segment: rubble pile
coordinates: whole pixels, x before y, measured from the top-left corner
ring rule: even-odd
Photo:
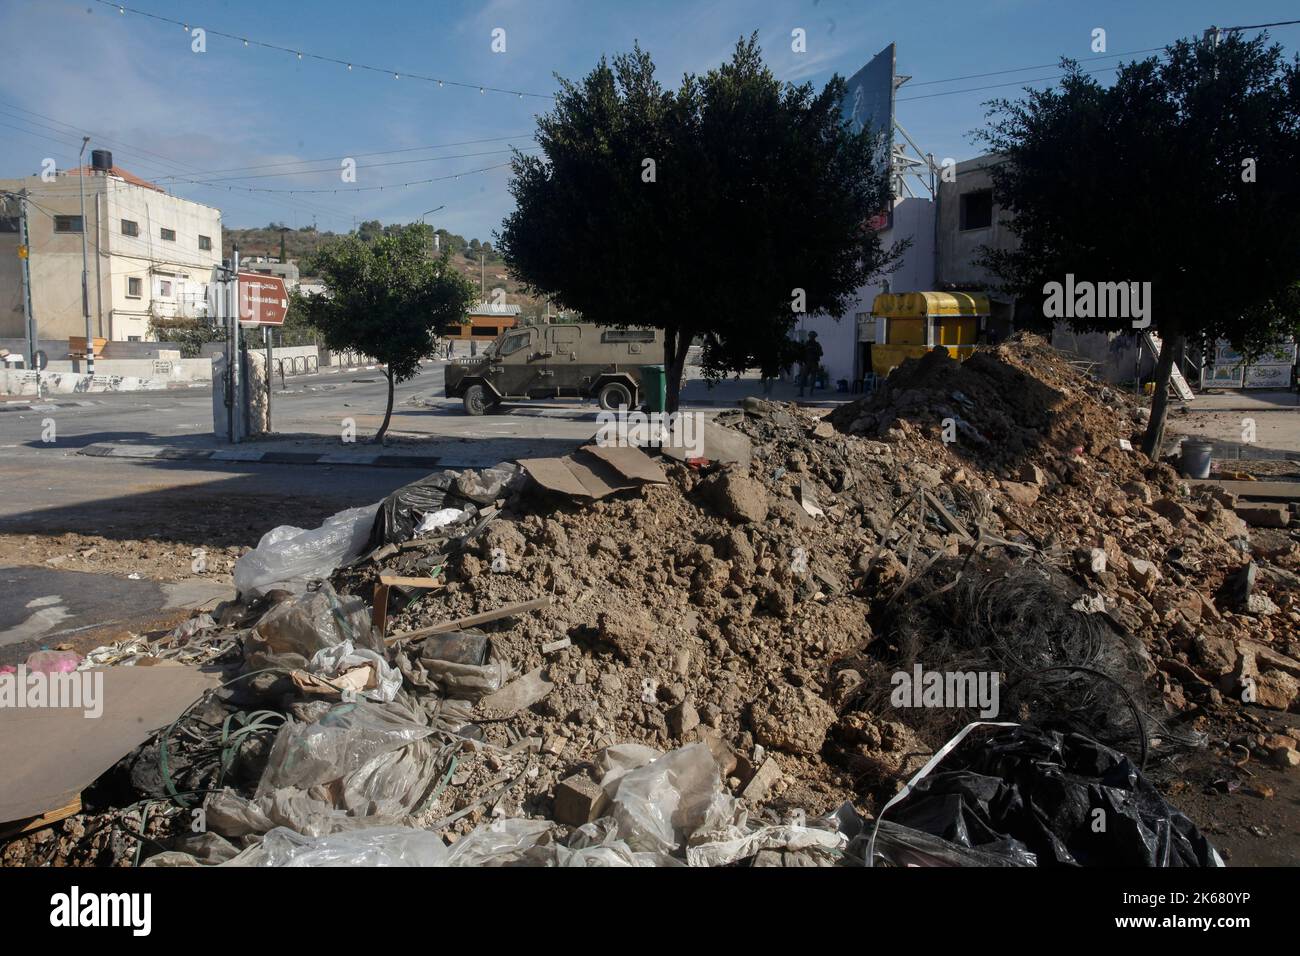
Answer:
[[[222,685],[97,784],[142,832],[150,865],[311,862],[540,863],[555,865],[873,862],[869,844],[895,863],[918,858],[989,863],[997,854],[878,822],[887,800],[955,733],[982,716],[975,705],[936,716],[891,704],[891,677],[914,668],[997,671],[1009,682],[999,716],[1055,732],[1095,738],[1111,759],[1140,766],[1207,741],[1216,721],[1246,720],[1249,733],[1267,729],[1241,702],[1287,711],[1300,695],[1300,555],[1293,532],[1261,554],[1229,495],[1190,485],[1134,449],[1141,411],[1073,368],[1040,340],[1026,338],[980,352],[962,365],[937,352],[906,363],[871,397],[823,414],[754,398],[715,420],[751,440],[749,461],[663,460],[596,501],[550,491],[517,465],[431,475],[372,507],[340,513],[315,532],[276,528],[234,568],[243,597],[154,648],[222,668]],[[112,837],[98,851],[129,864],[144,843]],[[1295,736],[1269,734],[1272,759],[1297,763]],[[63,833],[69,862],[91,815],[80,813]],[[95,658],[139,663],[136,644]],[[10,844],[5,859],[31,852],[31,837]],[[1020,843],[1004,864],[1034,862]],[[1189,847],[1203,843],[1180,816]]]

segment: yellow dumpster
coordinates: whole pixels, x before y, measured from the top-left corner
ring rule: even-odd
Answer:
[[[981,294],[934,292],[914,292],[909,293],[883,293],[876,296],[872,309],[872,316],[885,319],[883,340],[874,344],[871,351],[873,373],[883,377],[909,357],[920,357],[936,346],[944,346],[953,358],[963,361],[972,354],[982,321],[990,315],[988,296]]]

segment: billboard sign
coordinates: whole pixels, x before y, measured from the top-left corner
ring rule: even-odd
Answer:
[[[890,43],[847,81],[847,89],[840,107],[842,116],[854,134],[867,130],[876,142],[877,162],[886,169],[892,164],[896,51],[895,45]],[[876,221],[871,223],[871,229],[887,228],[888,222]],[[881,216],[886,216],[888,211],[882,211]]]

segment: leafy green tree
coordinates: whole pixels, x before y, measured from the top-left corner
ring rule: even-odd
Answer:
[[[433,229],[417,224],[368,242],[352,234],[323,246],[316,256],[317,274],[326,286],[326,294],[296,298],[294,308],[301,308],[303,321],[318,330],[328,347],[334,350],[355,350],[384,363],[389,386],[385,419],[374,440],[382,444],[391,418],[395,383],[409,379],[419,372],[421,359],[430,354],[437,328],[463,319],[473,298],[473,286],[450,266],[447,252],[437,259],[429,258]]]
[[[579,84],[563,80],[554,111],[539,118],[537,138],[545,157],[515,155],[511,188],[518,207],[504,222],[496,245],[515,275],[535,294],[550,296],[563,308],[581,310],[586,320],[614,326],[645,325],[664,329],[669,411],[676,410],[687,350],[695,337],[703,338],[706,372],[741,370],[777,351],[804,311],[842,316],[871,276],[887,269],[902,249],[883,251],[878,234],[864,226],[870,217],[889,206],[891,195],[877,143],[869,133],[852,134],[839,114],[846,83],[836,76],[822,90],[780,83],[765,65],[755,37],[739,41],[731,60],[701,77],[686,75],[675,92],[660,86],[650,56],[639,48],[601,63]]]
[[[1190,339],[1208,346],[1221,337],[1249,355],[1287,335],[1300,333],[1300,312],[1294,308],[1295,284],[1300,278],[1300,244],[1293,235],[1300,208],[1300,59],[1289,63],[1265,35],[1246,40],[1234,32],[1217,43],[1179,40],[1158,57],[1122,65],[1113,86],[1104,87],[1069,60],[1060,87],[1029,93],[1026,99],[995,101],[983,140],[1009,160],[993,168],[994,190],[1020,243],[1014,252],[985,251],[984,262],[1016,295],[1044,302],[1049,282],[1064,283],[1068,273],[1078,282],[1150,282],[1150,323],[1163,339],[1144,451],[1154,457],[1162,449],[1171,373]],[[1131,318],[1072,319],[1077,330],[1132,333]]]

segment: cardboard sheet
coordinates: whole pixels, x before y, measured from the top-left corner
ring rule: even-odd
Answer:
[[[152,732],[170,724],[205,691],[217,685],[216,679],[194,667],[179,666],[115,667],[77,672],[82,675],[102,675],[101,693],[102,713],[97,717],[87,717],[83,707],[0,707],[0,823],[33,817],[73,802],[82,790],[147,739]]]
[[[650,483],[667,483],[667,477],[658,463],[638,447],[620,447],[592,445],[582,447],[581,452],[591,455],[610,465],[627,478]]]

